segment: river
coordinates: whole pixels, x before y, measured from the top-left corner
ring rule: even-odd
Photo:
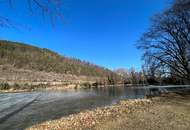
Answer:
[[[154,94],[158,94],[161,92],[178,91],[184,89],[189,89],[189,86],[149,86],[147,87],[111,87],[101,88],[81,89],[65,91],[36,91],[32,92],[10,93],[0,93],[0,130],[21,130],[31,126],[32,125],[46,121],[59,118],[71,114],[77,113],[83,110],[87,109],[91,109],[102,106],[109,105],[116,103],[121,100],[126,99],[136,99],[143,98],[147,95]]]

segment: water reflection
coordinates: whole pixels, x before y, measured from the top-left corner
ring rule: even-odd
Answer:
[[[145,95],[153,95],[158,94],[162,92],[174,91],[178,90],[176,88],[150,87],[137,87],[139,88],[131,87],[108,87],[104,88],[79,89],[71,91],[47,91],[19,93],[10,93],[0,94],[0,104],[1,102],[0,108],[0,130],[17,130],[23,129],[32,125],[49,120],[60,118],[60,117],[79,112],[86,109],[90,109],[101,106],[109,105],[117,102],[123,99],[131,99],[144,98]],[[31,103],[30,102],[35,99],[35,101]],[[6,119],[2,121],[1,119]]]
[[[124,87],[109,87],[105,88],[101,87],[102,88],[94,88],[93,90],[96,94],[97,95],[102,96],[115,97],[122,96],[124,93]]]

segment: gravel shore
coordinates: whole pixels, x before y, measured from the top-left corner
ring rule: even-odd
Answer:
[[[183,95],[185,94],[166,94],[159,97],[157,97],[146,99],[130,100],[122,101],[114,105],[110,106],[97,108],[93,110],[89,110],[76,114],[56,120],[44,122],[45,123],[35,125],[30,128],[27,128],[27,130],[84,130],[88,129],[103,130],[125,130],[123,129],[130,130],[169,130],[173,129],[174,130],[190,130],[190,94]]]

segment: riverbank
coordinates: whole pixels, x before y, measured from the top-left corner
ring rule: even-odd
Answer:
[[[82,89],[96,88],[109,87],[113,87],[115,86],[120,87],[125,85],[123,84],[107,85],[94,85],[89,83],[75,84],[62,84],[56,85],[46,84],[48,83],[44,84],[39,84],[35,85],[27,84],[20,84],[22,85],[16,84],[10,85],[7,83],[0,83],[0,93],[10,93],[25,92],[38,91],[42,90],[53,91],[60,91]]]
[[[22,92],[40,90],[40,89],[47,90],[45,89],[52,90],[64,90],[82,88],[86,88],[95,87],[103,85],[108,85],[112,83],[108,82],[108,77],[106,76],[82,75],[67,74],[63,73],[41,71],[37,70],[22,68],[17,68],[12,65],[0,65],[0,92]],[[124,83],[120,81],[116,83]]]
[[[41,130],[48,129],[46,130],[53,129],[58,130],[63,129],[67,130],[78,129],[91,129],[100,130],[100,129],[104,130],[121,129],[121,130],[125,129],[130,130],[137,129],[145,130],[149,129],[154,130],[161,129],[168,130],[172,129],[176,130],[180,129],[181,130],[185,130],[190,128],[190,101],[190,97],[189,93],[187,94],[176,94],[170,93],[172,94],[167,94],[157,97],[147,99],[131,100],[122,101],[116,104],[111,106],[98,108],[93,110],[84,111],[78,114],[71,115],[57,120],[50,121],[40,124],[39,124],[27,129],[28,130]]]

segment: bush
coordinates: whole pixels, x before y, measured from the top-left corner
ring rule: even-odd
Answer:
[[[91,86],[91,84],[87,82],[83,83],[82,86],[84,86],[86,89],[87,87],[90,88]]]
[[[22,87],[18,84],[16,82],[13,86],[14,90],[22,89],[20,88]]]
[[[7,83],[1,83],[0,86],[0,90],[7,90],[11,88],[9,84]]]

